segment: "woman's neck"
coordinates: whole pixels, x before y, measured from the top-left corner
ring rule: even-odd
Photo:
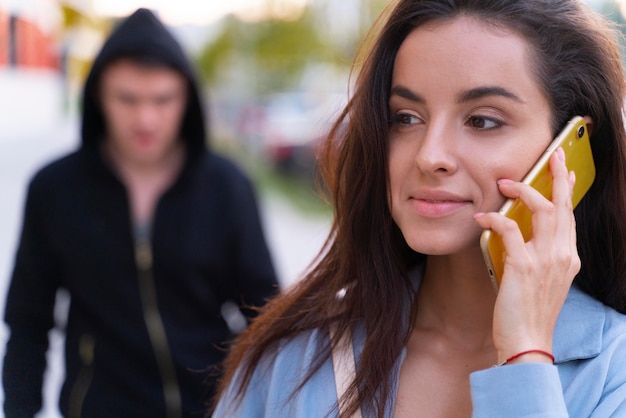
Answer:
[[[458,339],[465,344],[473,344],[479,346],[485,344],[492,345],[492,332],[493,312],[496,295],[493,289],[479,250],[477,249],[464,254],[445,256],[428,256],[423,278],[417,297],[417,314],[414,326],[421,329],[438,330],[454,340]]]

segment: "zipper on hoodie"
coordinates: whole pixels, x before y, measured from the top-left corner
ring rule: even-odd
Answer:
[[[68,408],[68,418],[80,418],[82,415],[82,410],[85,398],[91,384],[93,377],[93,366],[95,346],[95,339],[89,334],[83,334],[80,338],[78,347],[79,357],[82,364],[81,370],[72,386]]]
[[[152,250],[149,240],[145,238],[138,238],[135,242],[135,256],[138,272],[138,277],[142,308],[144,319],[155,355],[162,381],[164,395],[166,406],[166,418],[182,418],[182,402],[180,389],[163,322],[158,307],[158,302],[153,272],[153,263]]]

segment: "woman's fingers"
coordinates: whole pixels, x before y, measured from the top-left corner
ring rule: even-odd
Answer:
[[[575,233],[575,222],[572,207],[572,198],[574,178],[567,170],[562,149],[560,147],[552,156],[550,160],[550,171],[552,175],[552,200],[547,199],[531,187],[525,184],[508,181],[500,181],[499,186],[502,193],[506,196],[520,199],[532,213],[532,225],[533,237],[545,237],[531,240],[530,244],[537,254],[552,254],[553,257],[538,258],[552,263],[551,258],[564,263],[578,263],[575,245],[576,240]]]
[[[565,157],[563,149],[559,147],[550,160],[550,170],[552,174],[553,180],[552,201],[557,208],[562,208],[571,213],[572,211],[572,204],[573,184],[570,184],[570,174],[567,169],[565,162]]]
[[[528,185],[504,179],[498,182],[501,193],[507,197],[520,199],[532,213],[532,238],[526,243],[516,222],[494,211],[475,218],[483,228],[490,228],[501,236],[507,253],[503,278],[494,313],[494,344],[503,353],[527,348],[528,345],[537,344],[542,347],[550,348],[553,328],[572,281],[580,266],[576,245],[575,223],[571,201],[575,178],[566,168],[562,150],[558,150],[550,159],[550,170],[553,180],[552,197],[548,199]]]

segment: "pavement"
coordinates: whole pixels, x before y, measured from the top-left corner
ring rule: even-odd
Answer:
[[[30,177],[44,164],[78,147],[79,122],[71,110],[65,109],[64,88],[62,81],[55,74],[36,72],[20,72],[0,70],[0,313],[4,313],[5,297],[20,229],[26,188]],[[330,227],[330,218],[304,216],[278,195],[260,195],[260,209],[265,232],[282,286],[286,287],[297,281],[321,248]],[[44,408],[38,418],[60,418],[56,403],[63,374],[63,366],[61,354],[63,339],[57,332],[53,331],[50,336],[51,344],[48,355],[49,367],[45,377],[44,392]],[[0,321],[0,360],[4,355],[4,348],[8,332],[4,323]],[[0,403],[4,398],[3,393],[0,389]],[[0,410],[0,418],[5,417]]]

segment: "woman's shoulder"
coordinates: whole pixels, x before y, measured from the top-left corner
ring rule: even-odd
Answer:
[[[268,356],[273,362],[275,367],[281,368],[284,367],[289,367],[289,363],[298,361],[301,364],[309,364],[314,362],[316,356],[322,352],[328,344],[328,334],[324,331],[318,328],[305,330],[290,338],[283,339],[279,342],[275,351]]]
[[[261,417],[280,416],[324,416],[334,408],[337,402],[332,365],[331,361],[323,356],[327,349],[329,343],[327,331],[319,329],[304,330],[293,337],[281,340],[274,348],[265,353],[256,366],[250,382],[240,402],[237,402],[232,394],[241,382],[241,368],[235,377],[217,409],[215,417],[227,410],[233,412],[227,405],[235,405],[236,415]],[[310,379],[301,388],[300,385],[305,379],[312,372]]]
[[[626,316],[606,305],[574,286],[569,293],[556,329],[553,346],[562,386],[567,388],[564,395],[570,414],[577,416],[623,416],[626,411],[626,335]]]

